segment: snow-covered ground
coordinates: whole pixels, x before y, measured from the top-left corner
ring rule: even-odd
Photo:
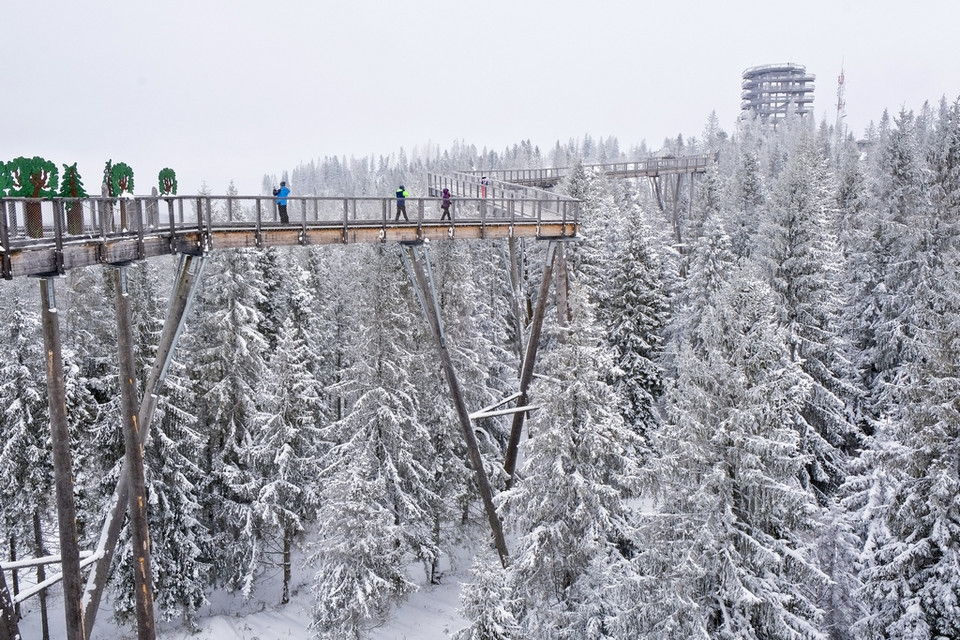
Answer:
[[[239,596],[223,593],[210,594],[210,604],[201,610],[196,633],[178,623],[159,623],[157,638],[163,640],[306,640],[312,637],[308,627],[312,619],[313,598],[311,592],[312,570],[300,567],[294,571],[290,603],[279,605],[280,591],[279,575],[262,581],[254,597],[245,604]],[[379,627],[371,631],[371,640],[440,640],[449,638],[467,623],[458,612],[460,584],[470,580],[471,555],[464,551],[452,564],[447,557],[441,563],[443,578],[440,585],[429,585],[420,564],[411,565],[409,575],[420,587]],[[100,609],[93,636],[99,640],[126,640],[137,637],[134,627],[118,628],[110,617],[109,604]],[[41,638],[37,599],[32,598],[25,603],[20,628],[24,640]],[[51,638],[64,638],[64,618],[60,593],[55,590],[51,593],[49,620]]]

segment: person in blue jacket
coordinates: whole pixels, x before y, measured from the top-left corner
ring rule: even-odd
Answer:
[[[399,220],[401,213],[406,221],[409,221],[406,210],[405,202],[405,198],[409,196],[409,193],[405,190],[404,185],[401,184],[396,192],[397,204],[397,211],[395,221]]]
[[[286,185],[285,181],[281,181],[279,189],[275,188],[272,193],[276,198],[280,222],[285,224],[289,222],[287,210],[287,197],[290,193],[290,189]]]

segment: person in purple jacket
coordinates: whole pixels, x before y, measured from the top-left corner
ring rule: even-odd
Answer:
[[[442,198],[441,207],[442,211],[441,220],[446,219],[450,220],[451,193],[447,187],[442,190]]]

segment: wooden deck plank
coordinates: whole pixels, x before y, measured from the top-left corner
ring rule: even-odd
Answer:
[[[214,227],[205,239],[196,227],[178,229],[171,244],[170,229],[159,229],[144,234],[141,251],[138,237],[134,234],[105,237],[66,237],[62,249],[62,271],[102,264],[117,264],[181,253],[201,253],[209,250],[279,246],[344,244],[365,244],[385,242],[414,242],[424,240],[439,242],[458,239],[547,238],[575,237],[579,230],[576,222],[520,220],[513,221],[499,219],[492,221],[456,221],[452,224],[435,221],[378,224],[374,223],[350,224],[345,229],[342,224],[273,225],[261,228],[259,245],[255,226],[234,224]],[[11,278],[59,273],[57,247],[52,240],[43,238],[13,245],[8,254]]]

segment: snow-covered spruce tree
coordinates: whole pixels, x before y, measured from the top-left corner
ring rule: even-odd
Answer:
[[[194,306],[194,320],[187,323],[188,331],[184,345],[196,397],[197,431],[204,440],[201,464],[205,479],[199,489],[202,499],[202,524],[208,533],[200,543],[206,557],[211,558],[213,583],[238,589],[248,582],[255,542],[251,532],[252,516],[251,505],[255,490],[256,470],[249,467],[245,452],[251,444],[259,410],[260,392],[268,371],[265,359],[266,340],[260,332],[261,276],[252,250],[239,249],[213,252]]]
[[[353,270],[351,287],[358,299],[351,311],[352,332],[348,337],[347,367],[337,390],[345,399],[345,416],[323,429],[323,437],[330,445],[321,475],[320,533],[311,562],[316,567],[314,620],[319,638],[363,637],[369,627],[414,586],[404,575],[405,555],[426,559],[436,555],[428,506],[434,502],[431,434],[417,421],[419,392],[409,373],[411,361],[417,357],[412,323],[416,317],[413,295],[404,284],[406,277],[398,252],[389,246],[358,247],[358,257],[367,268]]]
[[[4,325],[9,330],[3,341],[8,356],[0,366],[0,435],[0,511],[0,533],[5,544],[5,556],[9,559],[23,555],[37,557],[45,555],[50,551],[34,542],[38,536],[43,541],[43,525],[50,512],[53,480],[43,341],[38,311],[39,305],[12,304],[13,296],[20,295],[29,298],[27,289],[13,282],[4,290],[11,295],[4,306]],[[37,285],[31,281],[30,294]]]
[[[817,506],[797,480],[806,460],[799,446],[797,422],[812,381],[790,357],[786,334],[777,326],[773,293],[756,275],[738,269],[727,284],[720,287],[695,331],[678,349],[676,381],[668,388],[665,425],[655,434],[654,447],[661,455],[652,466],[658,510],[641,524],[636,565],[639,578],[632,584],[638,597],[623,615],[634,618],[638,635],[649,638],[687,637],[740,639],[823,638],[822,613],[813,595],[826,581],[808,544],[816,529]]]
[[[718,293],[728,281],[735,262],[735,257],[731,248],[731,239],[726,233],[718,211],[715,215],[710,213],[704,222],[703,234],[694,244],[690,258],[690,272],[681,289],[676,292],[674,301],[675,311],[667,328],[670,337],[666,348],[672,361],[678,345],[686,341],[699,342],[702,338],[698,330],[705,315],[715,306]]]
[[[840,256],[833,233],[837,225],[830,209],[836,198],[830,193],[826,159],[811,134],[800,134],[782,170],[773,183],[769,204],[762,211],[754,256],[778,298],[778,323],[787,333],[791,359],[798,363],[813,383],[796,426],[800,431],[800,447],[810,460],[801,476],[802,482],[824,508],[825,527],[820,527],[816,546],[825,573],[831,577],[819,597],[825,612],[825,623],[834,638],[849,637],[850,622],[858,617],[859,605],[852,595],[858,584],[855,559],[858,545],[837,501],[839,488],[845,480],[849,455],[860,443],[861,434],[856,417],[862,397],[858,376],[850,364],[851,348],[840,332],[842,304],[838,279]]]
[[[829,183],[825,159],[811,136],[801,136],[772,187],[770,202],[761,212],[754,259],[759,263],[778,300],[778,322],[786,332],[791,359],[798,362],[813,382],[798,424],[802,450],[810,455],[811,461],[806,470],[804,481],[823,503],[827,503],[844,480],[847,452],[857,445],[858,433],[849,416],[850,409],[856,406],[860,395],[855,374],[848,365],[850,349],[840,335],[839,314],[842,306],[836,277],[839,259],[830,204],[834,201],[828,189]]]
[[[315,247],[296,253],[303,256],[303,269],[307,279],[304,291],[294,293],[292,316],[297,326],[301,326],[308,318],[309,335],[305,336],[308,353],[311,359],[310,370],[313,376],[325,390],[323,398],[331,420],[342,418],[344,409],[342,396],[333,391],[347,365],[344,346],[347,334],[352,328],[347,310],[352,300],[347,274],[359,266],[349,257],[353,254],[345,247]],[[309,308],[304,308],[302,303],[308,299],[311,303]]]
[[[765,189],[758,148],[759,141],[748,135],[738,150],[734,183],[736,193],[732,194],[735,214],[730,222],[728,232],[732,240],[732,250],[737,257],[748,257],[752,249],[753,240],[758,228],[758,210],[765,201]]]
[[[927,187],[927,168],[921,156],[912,112],[901,111],[893,128],[881,126],[881,134],[872,155],[871,198],[869,221],[860,229],[850,258],[858,267],[846,324],[859,354],[857,365],[870,392],[869,403],[873,416],[878,417],[888,412],[886,390],[902,359],[904,339],[909,339],[911,320],[904,315],[916,294],[911,289],[916,284],[913,254],[918,233],[913,227],[915,217],[929,211],[930,203]]]
[[[893,253],[885,271],[883,309],[887,322],[879,325],[878,353],[890,353],[886,368],[879,374],[875,394],[884,417],[862,458],[861,475],[850,482],[852,493],[849,505],[858,512],[865,537],[863,556],[863,596],[870,609],[857,626],[863,637],[910,638],[956,637],[960,632],[960,611],[956,604],[960,595],[960,531],[956,497],[960,481],[955,449],[960,430],[958,356],[960,352],[960,290],[955,275],[960,265],[957,237],[960,214],[950,182],[960,158],[955,142],[960,136],[956,114],[941,112],[937,138],[941,141],[932,165],[906,166],[917,147],[910,116],[902,113],[890,138],[889,159],[893,172],[887,207],[878,213],[896,223],[901,235],[892,242]],[[932,182],[906,184],[906,177],[918,178],[932,176]],[[899,314],[899,325],[894,327],[893,311]]]
[[[619,215],[607,189],[605,177],[593,170],[586,169],[579,162],[572,169],[563,186],[564,191],[567,196],[581,200],[579,219],[581,226],[581,234],[582,240],[578,249],[570,258],[570,268],[580,274],[588,291],[592,303],[597,304],[606,299],[605,288],[608,276],[608,263],[616,245],[616,231]]]
[[[110,270],[102,268],[71,269],[67,276],[68,287],[57,286],[58,307],[60,311],[62,344],[65,371],[73,382],[68,385],[68,420],[71,426],[71,437],[78,439],[73,450],[75,467],[80,471],[75,480],[79,531],[89,534],[89,543],[95,546],[105,504],[112,496],[121,466],[124,452],[121,416],[121,399],[117,363],[116,316],[114,309],[114,292]],[[92,525],[88,531],[87,520]]]
[[[261,301],[258,307],[261,318],[259,330],[268,342],[268,348],[271,352],[275,350],[281,329],[286,322],[289,315],[288,301],[290,296],[287,291],[288,273],[287,266],[290,251],[274,247],[268,247],[254,255],[262,276],[263,287]]]
[[[605,378],[613,357],[593,319],[593,311],[583,291],[574,284],[571,299],[572,321],[567,329],[553,326],[558,342],[554,350],[542,356],[542,370],[548,380],[536,380],[530,396],[541,408],[529,421],[530,438],[521,444],[525,460],[517,485],[499,497],[507,526],[518,535],[508,572],[520,605],[519,619],[527,637],[582,638],[622,637],[610,623],[619,609],[617,584],[609,584],[610,576],[626,563],[619,546],[628,535],[626,500],[638,490],[638,463],[642,443],[634,431],[626,427],[617,409],[616,394]]]
[[[488,549],[482,549],[476,556],[471,570],[472,582],[463,585],[460,595],[461,608],[460,613],[470,622],[469,626],[458,631],[454,636],[454,640],[519,640],[524,637],[514,611],[519,603],[513,597],[513,590],[508,580],[509,574],[503,567],[498,557]]]
[[[343,464],[340,472],[324,478],[319,522],[323,523],[321,538],[310,563],[317,569],[313,590],[316,599],[312,627],[316,640],[361,640],[369,637],[370,630],[379,625],[391,606],[417,586],[406,577],[403,569],[405,549],[399,541],[403,536],[394,513],[382,504],[382,497],[387,491],[387,478],[382,472],[382,463],[371,448],[355,451],[356,456]]]
[[[668,305],[663,283],[663,272],[659,256],[651,243],[639,206],[628,200],[621,204],[624,216],[621,226],[621,238],[608,269],[609,293],[606,306],[597,311],[602,325],[606,327],[608,341],[614,351],[614,364],[608,377],[620,399],[620,412],[627,426],[635,431],[646,442],[646,432],[656,421],[654,406],[663,389],[663,373],[661,367],[664,328],[667,320]]]
[[[312,301],[308,292],[306,274],[290,262],[283,267],[288,279],[289,298],[280,305],[288,310],[288,315],[280,324],[275,347],[268,360],[270,373],[263,392],[262,409],[251,445],[245,453],[248,465],[255,470],[252,532],[255,546],[249,576],[253,578],[266,565],[270,567],[281,565],[283,570],[282,603],[289,602],[292,546],[308,522],[314,520],[318,504],[317,477],[322,453],[319,430],[328,420],[328,412],[323,396],[323,389],[310,368],[314,363],[310,351]],[[254,585],[249,577],[243,591],[247,594]]]

